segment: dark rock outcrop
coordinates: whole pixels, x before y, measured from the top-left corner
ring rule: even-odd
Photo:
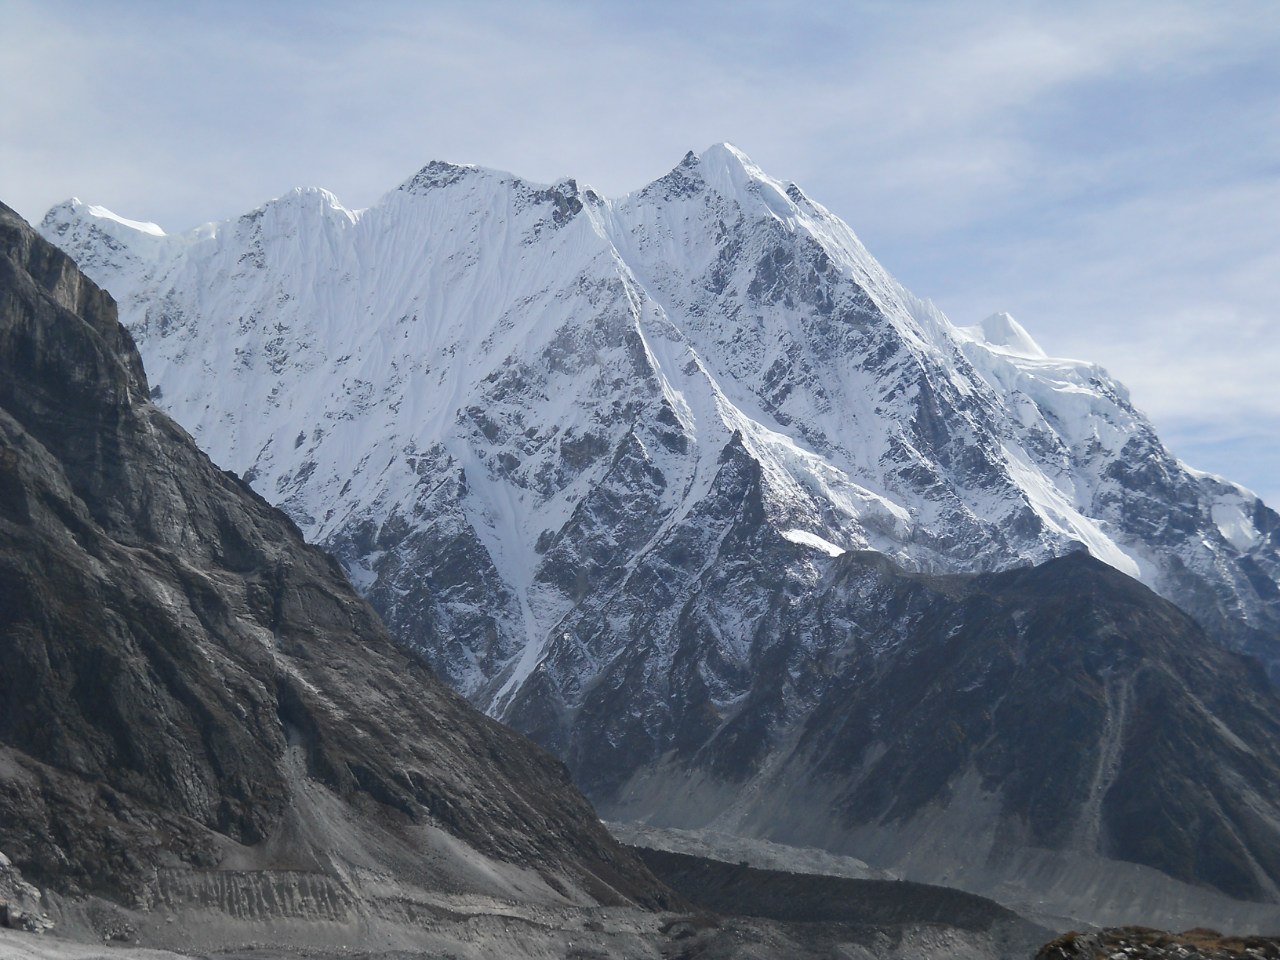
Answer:
[[[26,881],[5,855],[0,852],[0,928],[14,929],[29,932],[44,932],[53,926],[44,909],[42,892]]]
[[[293,524],[233,475],[218,470],[181,429],[151,404],[141,361],[108,296],[7,208],[0,206],[0,847],[32,882],[146,905],[182,871],[283,871],[327,877],[341,889],[369,873],[435,888],[564,902],[660,904],[669,893],[609,837],[558,761],[474,710],[440,684],[420,661],[396,647],[332,558],[305,544]]]
[[[1122,957],[1126,960],[1259,960],[1263,958],[1280,958],[1280,938],[1274,937],[1225,935],[1210,929],[1194,929],[1177,935],[1143,927],[1125,927],[1108,929],[1086,934],[1068,933],[1044,945],[1036,954],[1036,960],[1110,960],[1115,957]]]

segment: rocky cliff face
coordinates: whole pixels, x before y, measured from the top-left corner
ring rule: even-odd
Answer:
[[[0,847],[31,880],[70,893],[96,893],[133,904],[152,905],[208,885],[237,884],[266,911],[274,895],[340,914],[374,891],[443,890],[543,903],[658,903],[666,895],[646,870],[611,841],[559,762],[474,710],[436,680],[419,660],[397,648],[333,560],[304,542],[294,525],[235,476],[216,469],[186,433],[151,403],[142,363],[108,296],[8,209],[0,207]]]
[[[820,588],[800,599],[778,598],[771,612],[773,643],[759,647],[751,666],[758,681],[750,694],[726,709],[703,690],[686,689],[678,699],[702,719],[701,733],[660,754],[616,788],[601,790],[608,815],[830,848],[914,878],[948,883],[1069,916],[1175,925],[1210,918],[1255,930],[1280,924],[1280,699],[1257,662],[1214,646],[1189,617],[1136,582],[1080,552],[1033,568],[988,575],[931,576],[905,572],[881,556],[864,552],[834,559]],[[652,715],[643,715],[619,682],[600,695],[613,703],[583,753],[605,757],[642,737]]]

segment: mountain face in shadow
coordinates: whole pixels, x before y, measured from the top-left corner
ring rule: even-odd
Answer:
[[[1083,553],[999,574],[934,576],[906,572],[878,554],[835,557],[821,591],[802,599],[779,597],[767,630],[781,640],[760,651],[751,668],[760,681],[750,696],[726,709],[692,681],[681,687],[691,715],[705,718],[699,735],[630,776],[599,787],[599,802],[609,816],[758,837],[845,852],[916,879],[950,883],[1011,902],[1045,901],[1075,915],[1169,923],[1204,915],[1255,928],[1280,920],[1280,700],[1259,663],[1214,645],[1191,618],[1135,581]],[[639,735],[630,727],[599,723],[597,751]],[[609,716],[626,717],[632,708],[623,687],[610,691]]]

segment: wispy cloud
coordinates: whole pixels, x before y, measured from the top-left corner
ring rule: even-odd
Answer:
[[[849,220],[893,272],[962,322],[1011,308],[1049,349],[1099,360],[1128,385],[1186,459],[1280,497],[1279,465],[1264,450],[1280,448],[1276,380],[1280,278],[1280,21],[1273,4],[902,2],[798,5],[771,0],[623,3],[552,0],[542,2],[226,3],[215,5],[7,0],[0,46],[0,197],[30,218],[71,193],[173,229],[235,215],[298,184],[326,185],[352,206],[364,206],[433,157],[482,163],[546,181],[572,174],[613,195],[634,189],[670,168],[686,150],[727,138]]]

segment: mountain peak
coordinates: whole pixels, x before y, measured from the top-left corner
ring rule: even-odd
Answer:
[[[976,341],[1004,353],[1029,358],[1045,358],[1047,354],[1021,325],[1008,312],[995,312],[976,325],[960,328],[961,332]]]
[[[699,156],[700,166],[703,177],[712,188],[724,195],[741,197],[745,194],[758,194],[763,187],[777,187],[776,192],[780,194],[778,198],[784,206],[789,206],[782,195],[783,189],[743,152],[731,144],[724,142],[712,145]]]
[[[287,203],[308,202],[317,200],[330,206],[339,208],[343,206],[335,194],[324,188],[312,186],[296,186],[273,201],[272,203]]]
[[[728,142],[718,142],[705,149],[699,156],[701,163],[708,166],[727,167],[760,172],[758,166],[742,151],[734,145]]]
[[[276,230],[291,231],[299,220],[309,222],[318,216],[322,220],[335,218],[344,223],[350,224],[356,222],[357,214],[345,207],[336,195],[324,188],[298,186],[271,200],[240,218],[241,222],[253,223],[266,216],[277,224]],[[208,224],[201,228],[196,228],[196,232],[217,228],[217,224]]]
[[[495,192],[511,192],[526,201],[532,200],[552,203],[565,208],[561,215],[575,213],[580,210],[582,197],[597,203],[600,199],[593,191],[581,188],[575,178],[563,177],[550,184],[530,181],[507,171],[482,166],[453,164],[441,161],[432,161],[403,183],[384,199],[389,199],[397,195],[424,196],[432,192],[465,183],[467,191]]]
[[[122,217],[105,207],[86,203],[77,197],[72,197],[50,208],[43,219],[41,227],[48,228],[77,221],[88,221],[95,222],[109,233],[113,233],[123,228],[129,231],[157,237],[166,237],[165,231],[158,225],[152,222],[136,221]]]
[[[410,193],[423,193],[432,189],[451,186],[473,175],[484,172],[482,168],[467,164],[456,164],[433,159],[413,175],[400,184],[398,191]]]
[[[727,141],[712,144],[697,156],[691,151],[668,173],[632,196],[644,200],[686,198],[697,196],[706,190],[736,202],[745,208],[754,209],[762,205],[770,215],[784,221],[793,221],[799,211],[797,204],[806,200],[795,184],[784,184],[771,178],[740,149]]]

